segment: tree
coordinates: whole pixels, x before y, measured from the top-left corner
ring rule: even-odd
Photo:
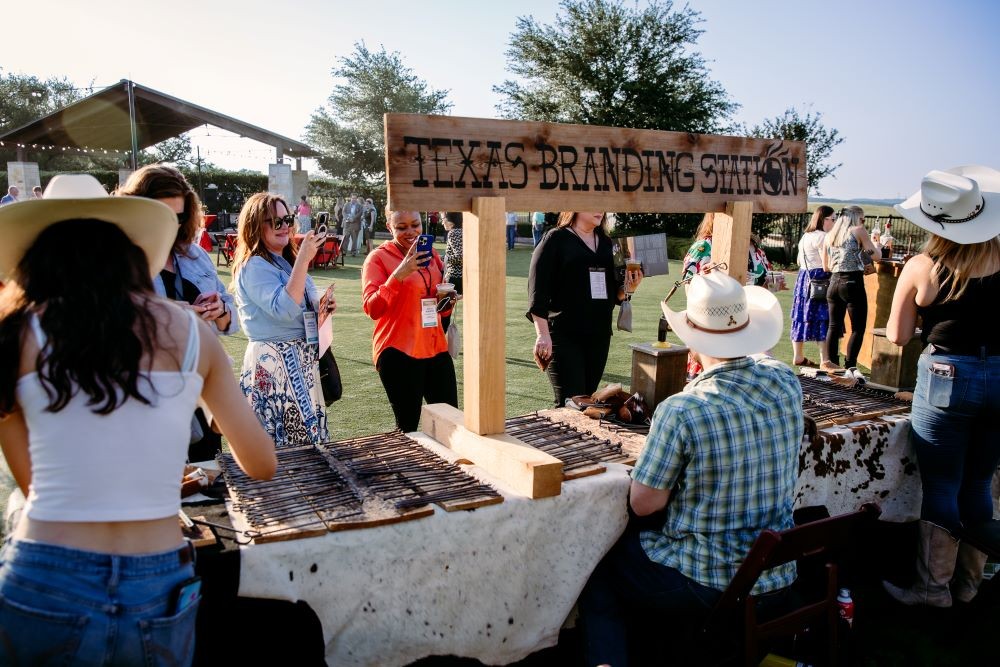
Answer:
[[[842,163],[832,163],[831,155],[835,147],[844,141],[837,129],[826,129],[822,121],[822,113],[809,111],[803,116],[795,107],[789,107],[782,115],[767,119],[744,132],[749,136],[760,138],[779,138],[806,142],[807,189],[814,195],[820,195],[819,184],[826,177],[833,176]],[[787,262],[795,255],[797,244],[803,230],[803,217],[778,214],[754,215],[754,231],[761,236],[771,233],[780,233]]]
[[[517,77],[493,88],[504,97],[497,109],[508,118],[704,133],[720,132],[738,105],[731,101],[722,86],[711,78],[704,58],[692,49],[702,32],[700,14],[686,5],[677,11],[670,0],[650,0],[644,9],[627,7],[620,0],[562,0],[560,12],[553,25],[541,25],[532,17],[519,17],[506,52],[508,70]],[[691,235],[701,215],[630,214],[617,215],[616,234],[670,230],[679,235]]]
[[[351,55],[340,59],[339,65],[332,70],[333,76],[344,81],[334,87],[327,106],[316,110],[306,128],[306,140],[324,152],[317,160],[323,170],[335,178],[355,183],[385,183],[383,116],[386,112],[436,114],[448,112],[452,105],[445,100],[449,91],[432,89],[405,66],[398,52],[387,52],[383,46],[377,51],[371,51],[360,41]]]
[[[691,51],[702,31],[696,27],[701,21],[699,13],[687,6],[675,11],[671,0],[651,0],[644,9],[628,8],[620,0],[561,0],[561,10],[553,25],[541,25],[532,17],[519,17],[506,54],[508,70],[517,77],[493,88],[505,98],[497,107],[504,116],[512,118],[705,133],[718,131],[737,106],[730,100],[721,85],[710,78],[706,63],[699,53]]]
[[[163,141],[141,152],[139,156],[139,164],[143,165],[166,162],[172,163],[179,167],[190,168],[197,168],[196,160],[192,155],[192,143],[190,138],[186,133]],[[213,168],[211,164],[203,160],[201,165],[203,169]]]

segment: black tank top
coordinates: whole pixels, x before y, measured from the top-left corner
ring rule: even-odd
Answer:
[[[930,306],[917,308],[922,318],[922,340],[924,344],[931,343],[946,353],[962,355],[978,355],[984,346],[989,356],[1000,355],[1000,272],[980,278],[971,279],[965,291],[959,299],[942,302],[951,285],[951,272],[946,269],[938,296]]]

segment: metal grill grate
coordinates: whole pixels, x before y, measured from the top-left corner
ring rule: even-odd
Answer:
[[[849,387],[818,379],[799,375],[803,393],[803,410],[805,415],[813,419],[819,427],[863,420],[890,414],[909,412],[911,408],[911,403],[895,398],[891,393],[862,386]]]
[[[605,462],[624,462],[632,458],[623,452],[621,445],[613,443],[608,439],[603,440],[562,423],[553,421],[537,414],[530,414],[507,419],[505,423],[505,433],[555,457],[563,462],[564,477],[567,479],[603,471]]]

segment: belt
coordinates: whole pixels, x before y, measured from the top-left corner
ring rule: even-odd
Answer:
[[[995,356],[1000,356],[1000,345],[985,345],[974,347],[947,348],[936,344],[930,344],[926,350],[930,354],[935,354],[955,356],[966,356],[984,359]]]

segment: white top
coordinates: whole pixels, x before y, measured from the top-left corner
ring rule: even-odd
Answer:
[[[517,212],[506,212],[506,226],[515,226],[517,223]]]
[[[799,242],[797,263],[801,269],[810,269],[823,268],[821,249],[825,238],[826,232],[819,230],[805,233],[801,238]]]
[[[28,429],[32,479],[24,511],[32,519],[63,522],[149,520],[176,515],[180,505],[180,486],[190,438],[190,423],[204,381],[197,369],[200,343],[195,315],[189,310],[190,328],[181,371],[151,371],[139,380],[140,393],[152,402],[149,406],[131,398],[108,415],[94,414],[85,394],[77,392],[63,409],[54,413],[45,410],[50,402],[35,371],[20,377],[17,384],[17,400],[23,411]],[[40,346],[44,351],[47,340],[35,317],[31,322]]]

